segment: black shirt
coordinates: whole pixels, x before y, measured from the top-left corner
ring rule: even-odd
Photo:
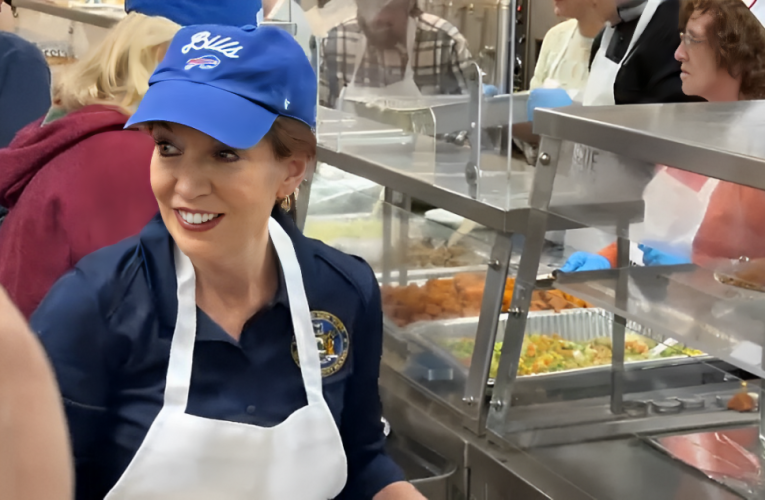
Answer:
[[[654,15],[630,53],[627,51],[640,18],[617,24],[606,54],[608,58],[617,63],[627,58],[617,74],[614,86],[615,104],[665,103],[698,101],[698,98],[686,96],[683,92],[680,76],[680,63],[674,59],[674,54],[679,45],[679,22],[680,0],[665,0],[657,9]],[[590,60],[590,67],[600,47],[603,31],[594,39]]]

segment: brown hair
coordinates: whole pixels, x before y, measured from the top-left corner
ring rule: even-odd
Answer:
[[[296,154],[306,154],[309,162],[315,159],[317,146],[316,136],[308,125],[298,120],[282,116],[278,116],[264,138],[271,146],[274,156],[278,160],[284,160]],[[295,192],[283,200],[276,200],[275,204],[280,205],[282,209],[292,216],[293,220],[297,217],[296,210],[296,204],[297,196]]]
[[[757,99],[765,97],[765,28],[750,11],[746,3],[741,0],[684,0],[680,14],[680,29],[684,31],[689,20],[695,12],[711,14],[712,20],[707,29],[707,39],[716,52],[718,64],[727,70],[732,77],[741,77],[741,96],[747,99]]]
[[[309,160],[313,160],[316,156],[317,140],[311,128],[306,124],[298,120],[282,116],[278,116],[268,133],[264,136],[264,140],[268,141],[272,148],[274,155],[277,160],[287,159],[295,154],[303,154],[307,155]]]

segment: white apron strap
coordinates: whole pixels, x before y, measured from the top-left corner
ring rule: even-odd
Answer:
[[[662,4],[664,0],[648,0],[645,8],[639,20],[629,46],[625,55],[620,64],[621,67],[630,59],[633,53],[633,50],[648,25],[652,19],[658,7]]]
[[[187,404],[193,361],[193,356],[196,333],[196,323],[195,274],[193,265],[188,257],[174,244],[174,255],[177,283],[178,310],[175,329],[172,339],[165,391],[165,406],[168,410],[185,412]]]
[[[309,307],[303,283],[301,270],[290,238],[281,226],[272,217],[269,221],[269,232],[284,274],[302,376],[309,404],[323,403],[322,379],[318,348],[313,330]],[[193,265],[190,259],[174,244],[175,267],[178,284],[178,313],[174,334],[172,339],[165,391],[165,406],[168,411],[186,412],[193,362],[194,345],[196,336],[196,283]]]
[[[308,405],[323,403],[323,391],[319,353],[315,336],[313,330],[309,306],[305,292],[301,270],[295,251],[290,238],[281,226],[272,217],[269,221],[269,230],[272,241],[282,267],[286,285],[301,371],[306,393]]]
[[[578,29],[578,23],[576,23],[573,28],[568,35],[568,37],[561,50],[557,55],[555,60],[551,66],[548,72],[548,77],[550,79],[562,62],[566,54],[567,50],[571,43]]]

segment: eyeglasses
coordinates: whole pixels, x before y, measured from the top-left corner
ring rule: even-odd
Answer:
[[[707,41],[707,39],[696,39],[691,35],[687,33],[680,33],[680,38],[682,43],[684,43],[686,47],[691,47],[703,43]]]

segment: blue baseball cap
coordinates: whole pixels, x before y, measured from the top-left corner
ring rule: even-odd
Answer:
[[[125,0],[125,9],[128,13],[133,11],[150,16],[159,16],[164,17],[182,26],[186,26],[198,24],[217,24],[233,26],[240,26],[256,24],[257,14],[262,5],[261,0]]]
[[[269,130],[278,116],[292,117],[315,129],[317,90],[316,76],[303,50],[290,34],[280,28],[247,26],[240,28],[215,25],[202,25],[183,28],[176,34],[163,60],[150,78],[148,90],[136,112],[128,121],[126,128],[136,124],[153,121],[164,121],[177,123],[194,128],[233,148],[247,149],[257,144]]]

